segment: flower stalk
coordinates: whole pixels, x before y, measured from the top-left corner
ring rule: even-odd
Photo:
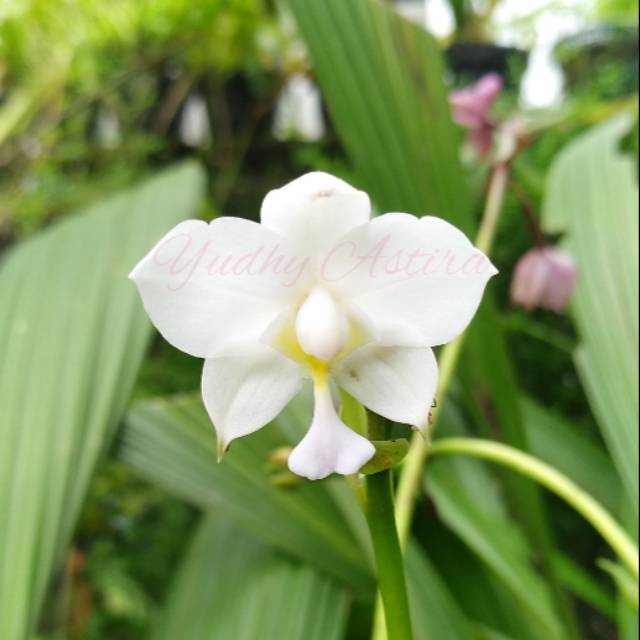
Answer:
[[[367,476],[367,493],[366,516],[373,544],[377,567],[378,586],[383,606],[386,636],[390,640],[411,640],[412,634],[402,552],[395,523],[393,497],[392,473],[389,469]]]
[[[611,515],[593,498],[571,480],[554,468],[530,455],[506,445],[500,443],[474,438],[442,438],[432,445],[427,454],[430,458],[439,455],[461,454],[485,459],[505,466],[537,482],[564,500],[586,519],[603,537],[637,580],[639,575],[638,548]]]
[[[371,535],[376,560],[379,595],[383,608],[377,610],[374,622],[374,633],[381,633],[376,630],[380,625],[382,634],[386,628],[387,640],[411,640],[412,632],[402,551],[396,526],[393,495],[393,476],[391,469],[368,475],[366,481],[366,498],[365,513]],[[384,439],[386,435],[385,422],[377,416],[368,412],[369,421],[369,438]]]
[[[400,543],[404,547],[408,537],[416,497],[419,488],[429,443],[424,440],[420,434],[414,434],[408,454],[405,460],[398,485],[396,504],[396,519]],[[486,203],[476,241],[476,246],[488,255],[492,247],[509,180],[509,162],[499,162],[493,167],[488,186]],[[465,334],[463,333],[443,348],[439,362],[439,380],[436,396],[441,406],[445,398],[462,349]],[[431,431],[435,429],[440,410],[434,416]],[[374,635],[375,640],[383,640],[382,636]]]
[[[429,445],[420,434],[415,433],[412,438],[410,449],[405,459],[397,489],[396,510],[396,519],[399,538],[403,549],[408,538],[414,506],[423,472],[423,468]],[[445,397],[455,369],[461,350],[464,338],[462,334],[443,349],[439,364],[440,368],[440,375],[438,389],[436,396],[441,402]],[[431,425],[431,433],[435,427],[440,412],[436,412]],[[378,636],[376,640],[384,640]]]
[[[402,468],[396,494],[395,520],[400,548],[403,550],[407,542],[416,499],[429,446],[421,434],[415,433],[412,438],[410,447]],[[475,245],[488,255],[492,247],[509,180],[510,165],[507,160],[495,164],[490,175],[485,206]],[[436,395],[441,405],[445,398],[463,346],[465,333],[463,333],[443,348],[439,362],[439,380]],[[384,597],[380,598],[382,586],[375,606],[372,640],[392,640],[392,636],[385,634],[385,627],[382,623],[383,617],[381,602],[384,603]],[[440,411],[435,414],[431,427],[431,433],[436,426]]]

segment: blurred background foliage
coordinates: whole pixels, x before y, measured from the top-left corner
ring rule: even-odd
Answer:
[[[304,428],[304,407],[293,406],[268,431],[239,442],[221,467],[214,464],[215,438],[197,398],[201,364],[153,337],[125,275],[137,258],[173,223],[190,216],[236,215],[255,219],[266,191],[311,168],[331,171],[370,191],[377,209],[439,214],[473,233],[482,209],[488,164],[470,156],[448,114],[447,92],[496,70],[507,82],[493,112],[498,119],[523,112],[533,133],[531,143],[515,160],[493,257],[502,274],[474,325],[441,427],[443,434],[480,435],[506,441],[558,466],[633,528],[637,513],[637,459],[629,449],[637,446],[637,359],[637,321],[626,307],[637,304],[637,254],[626,250],[638,220],[625,195],[638,196],[633,165],[637,156],[638,2],[633,0],[518,2],[501,1],[251,0],[0,0],[0,342],[2,346],[0,447],[0,638],[82,639],[185,638],[368,638],[374,585],[367,534],[352,496],[340,480],[295,487],[272,454]],[[611,555],[595,532],[564,505],[513,477],[477,461],[449,460],[432,464],[416,514],[408,568],[417,638],[637,638],[635,615],[595,559]],[[595,236],[620,258],[607,273],[626,276],[614,286],[577,262],[586,283],[571,314],[526,313],[509,305],[510,273],[532,242],[520,215],[523,208],[544,217],[545,231],[586,262]],[[310,130],[283,105],[293,77],[315,79],[322,95],[321,124]],[[540,105],[547,82],[531,77],[540,58],[555,60],[565,91]],[[579,199],[588,181],[600,184],[607,197]],[[592,234],[581,233],[587,213]],[[601,319],[602,304],[615,311]],[[598,348],[612,334],[610,349]]]

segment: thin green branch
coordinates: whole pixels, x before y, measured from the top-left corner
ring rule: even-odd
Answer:
[[[412,438],[411,446],[403,464],[402,472],[398,486],[396,500],[396,520],[400,541],[403,546],[407,541],[413,513],[413,509],[419,488],[428,448],[428,444],[420,434],[415,433]],[[436,396],[441,404],[444,400],[458,360],[463,342],[462,334],[443,349],[439,364],[439,382]],[[440,411],[435,414],[431,428],[431,432],[435,428]]]
[[[500,162],[493,167],[488,187],[486,201],[481,223],[477,235],[475,244],[478,249],[486,254],[490,254],[497,229],[497,226],[509,180],[510,166],[508,162]]]
[[[424,462],[426,457],[428,445],[419,434],[414,434],[409,451],[405,460],[398,485],[396,504],[396,519],[400,541],[403,547],[408,537],[415,501],[420,484]],[[476,241],[477,248],[489,255],[494,240],[509,178],[509,163],[503,162],[497,164],[492,170],[487,193],[486,203]],[[461,350],[465,335],[464,333],[443,348],[439,363],[439,382],[436,396],[440,404],[443,405]],[[432,432],[437,423],[438,411],[435,415]],[[381,636],[373,636],[377,640],[382,640]]]
[[[612,516],[593,498],[571,480],[554,468],[530,455],[509,446],[492,441],[470,438],[444,438],[434,443],[429,449],[427,456],[461,454],[486,459],[510,468],[537,482],[557,495],[569,504],[589,522],[603,537],[637,579],[639,574],[638,555],[638,548]]]
[[[396,495],[395,519],[400,545],[403,549],[408,539],[415,502],[420,485],[428,444],[417,432],[412,438],[410,448],[403,464]],[[489,182],[484,212],[476,240],[477,248],[489,255],[493,242],[509,178],[509,163],[501,162],[493,167]],[[441,406],[444,401],[463,345],[464,333],[443,348],[439,361],[439,382],[436,396]],[[376,602],[372,640],[386,640],[385,627],[382,623],[383,617],[380,594]],[[431,431],[436,427],[439,411],[435,415]]]

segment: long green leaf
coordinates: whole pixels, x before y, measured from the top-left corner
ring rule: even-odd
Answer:
[[[618,632],[621,640],[637,640],[640,636],[640,620],[638,616],[638,611],[631,606],[624,594],[619,590],[617,594],[617,612]],[[622,523],[631,534],[637,539],[638,537],[638,520],[630,508],[622,513]]]
[[[422,549],[412,541],[407,548],[406,559],[406,571],[415,640],[467,640],[471,635],[471,627],[459,605],[449,591],[447,586]]]
[[[444,66],[438,45],[422,28],[399,17],[392,8],[374,0],[289,0],[288,5],[293,13],[310,52],[318,78],[334,122],[354,164],[363,187],[372,193],[380,210],[405,211],[421,215],[428,213],[443,216],[468,229],[470,225],[470,201],[458,155],[458,137],[450,119],[446,90],[443,83]]]
[[[126,277],[133,264],[170,227],[185,216],[192,215],[202,193],[202,174],[196,166],[184,165],[62,222],[19,246],[6,257],[0,269],[0,353],[0,555],[0,636],[4,640],[24,640],[35,626],[51,574],[68,542],[96,462],[122,414],[151,330],[133,286]]]
[[[520,449],[529,450],[530,445],[522,403],[515,372],[507,351],[503,335],[495,325],[497,314],[493,301],[488,296],[482,304],[474,321],[468,330],[468,335],[463,355],[462,377],[470,407],[474,413],[476,429],[484,430],[485,435],[500,439]],[[545,510],[539,491],[525,479],[509,476],[503,478],[512,507],[527,528],[536,546],[546,554],[550,554],[552,547],[551,536],[545,521]]]
[[[436,517],[431,516],[423,528],[421,538],[426,549],[433,551],[429,559],[444,579],[448,588],[469,620],[521,640],[536,640],[539,636],[539,624],[532,624],[532,612],[517,599],[505,581],[450,528],[445,521],[440,519],[435,501],[429,510],[434,512]],[[502,513],[501,497],[497,491],[489,490],[490,500],[498,502],[488,509],[491,514],[497,509]],[[470,474],[465,481],[473,481],[474,474]],[[480,490],[484,487],[476,487]]]
[[[509,606],[493,619],[483,617],[482,622],[504,633],[513,633],[514,629],[522,628],[521,635],[534,638],[541,634],[550,637],[562,637],[563,633],[554,606],[552,589],[540,576],[534,564],[535,554],[528,544],[521,523],[510,515],[511,506],[496,486],[494,472],[479,461],[460,458],[443,465],[436,461],[427,467],[425,478],[425,489],[435,501],[438,517],[477,557],[484,565],[490,578],[484,591],[493,590],[494,610],[501,609],[499,602],[507,597]],[[468,435],[468,429],[457,404],[451,403],[445,406],[441,424],[443,435]],[[446,570],[447,577],[452,567],[440,563]],[[473,602],[471,612],[478,610],[477,602]],[[468,579],[462,572],[462,580]],[[477,600],[471,591],[472,600]],[[461,602],[465,601],[465,596],[461,596]]]
[[[348,607],[347,592],[309,567],[295,564],[249,536],[242,530],[225,521],[224,513],[213,512],[205,515],[178,574],[165,609],[158,622],[154,640],[281,640],[339,640],[344,637]]]
[[[543,217],[547,230],[555,232],[566,231],[566,246],[576,260],[579,274],[573,309],[581,341],[575,356],[577,368],[603,435],[627,493],[637,513],[638,507],[638,251],[638,191],[633,158],[619,151],[619,142],[632,123],[627,117],[618,117],[583,134],[566,148],[553,164],[549,174]]]
[[[616,512],[620,505],[621,486],[611,459],[598,443],[593,442],[581,431],[562,417],[529,399],[524,398],[523,405],[526,432],[531,453],[561,471],[585,489],[606,507],[610,512]]]
[[[523,637],[562,638],[563,632],[552,606],[551,594],[547,586],[534,569],[528,543],[515,522],[509,519],[501,502],[491,491],[491,477],[482,466],[466,460],[452,464],[436,461],[429,466],[425,482],[428,492],[435,501],[438,515],[495,574],[505,585],[514,598],[513,606],[520,608],[527,618],[528,624]]]
[[[563,584],[570,592],[610,619],[615,620],[616,614],[615,600],[612,593],[606,589],[600,576],[594,577],[577,562],[562,553],[558,553],[553,560]]]
[[[200,397],[189,396],[170,400],[146,401],[138,404],[128,413],[119,454],[122,460],[150,481],[196,505],[223,514],[263,541],[312,564],[352,586],[360,593],[370,595],[373,587],[369,563],[363,550],[356,542],[322,483],[304,483],[295,488],[277,487],[269,473],[267,459],[269,452],[287,443],[275,425],[235,442],[220,465],[215,461],[215,434]],[[297,409],[295,402],[287,411],[294,413]]]

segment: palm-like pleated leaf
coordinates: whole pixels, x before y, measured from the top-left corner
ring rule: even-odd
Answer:
[[[349,598],[347,590],[308,566],[298,564],[259,542],[228,521],[224,512],[217,510],[204,516],[180,569],[165,608],[158,622],[154,640],[219,640],[223,639],[246,640],[338,640],[344,637]]]
[[[566,232],[566,246],[577,261],[579,277],[574,299],[573,309],[581,342],[575,356],[577,368],[603,435],[636,515],[638,511],[638,256],[638,187],[633,158],[620,152],[621,139],[629,130],[631,120],[623,117],[608,122],[582,135],[562,151],[550,170],[544,207],[544,221],[549,231]]]
[[[127,274],[137,259],[174,223],[193,214],[201,194],[202,174],[196,166],[185,165],[57,224],[11,251],[0,267],[0,346],[0,531],[0,636],[4,640],[24,640],[35,626],[48,584],[71,534],[97,460],[105,448],[124,409],[150,334],[150,326]]]
[[[128,414],[119,453],[121,459],[149,480],[195,505],[218,512],[261,540],[313,565],[351,585],[360,594],[372,594],[373,586],[369,562],[344,522],[342,513],[337,509],[322,483],[306,483],[298,488],[282,489],[274,484],[275,477],[269,471],[268,454],[287,442],[280,432],[272,426],[234,443],[221,464],[215,462],[215,434],[199,396],[186,396],[172,400],[145,401],[137,404]]]

